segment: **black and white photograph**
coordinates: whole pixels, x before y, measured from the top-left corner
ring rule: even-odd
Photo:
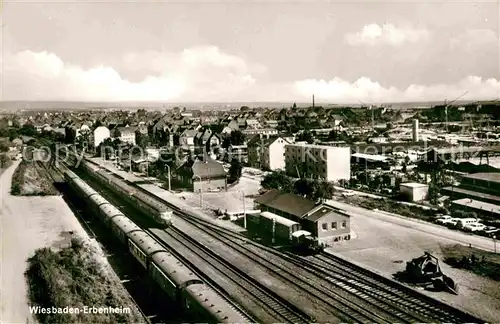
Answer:
[[[500,0],[340,1],[312,0],[2,0],[0,8],[0,324],[125,323],[129,324],[184,323],[304,323],[497,323],[500,317],[500,187]]]

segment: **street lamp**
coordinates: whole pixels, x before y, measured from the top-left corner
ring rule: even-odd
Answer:
[[[164,165],[167,167],[168,171],[168,190],[171,191],[171,175],[170,166],[167,164]]]
[[[245,199],[245,195],[243,191],[240,191],[242,195],[243,204],[244,220],[244,227],[246,230],[247,226],[247,221],[246,210]]]
[[[200,190],[199,188],[200,196],[200,207],[203,207],[202,202],[202,191],[203,187],[202,186],[202,178],[198,175],[194,175],[194,178],[199,178],[200,182]]]

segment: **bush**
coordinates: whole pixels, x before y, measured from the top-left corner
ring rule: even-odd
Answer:
[[[118,286],[103,274],[101,267],[92,256],[93,252],[79,240],[73,239],[70,247],[55,251],[49,248],[38,249],[33,256],[28,259],[28,270],[24,273],[28,282],[29,296],[32,306],[64,308],[68,306],[73,307],[91,306],[102,307],[125,307],[130,306],[131,310],[130,314],[109,313],[95,314],[37,314],[37,318],[40,323],[129,323],[145,322],[142,316],[138,315],[136,309],[126,295],[121,293]],[[124,303],[128,301],[129,305]]]

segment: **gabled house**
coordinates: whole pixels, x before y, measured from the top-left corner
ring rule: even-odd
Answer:
[[[114,129],[114,137],[120,139],[122,143],[128,143],[132,145],[136,145],[136,143],[135,128],[131,127],[118,127]]]
[[[223,165],[205,155],[204,158],[195,160],[189,159],[180,167],[176,170],[175,175],[176,180],[189,187],[195,192],[206,192],[227,190],[227,174],[223,167]]]
[[[184,148],[192,150],[196,144],[195,141],[195,136],[197,135],[198,131],[193,129],[185,129],[181,134],[179,138],[179,145]]]
[[[258,197],[254,201],[255,204],[254,209],[271,212],[275,214],[300,223],[303,230],[309,231],[313,236],[317,238],[319,243],[326,246],[330,246],[341,241],[350,240],[350,216],[344,212],[324,203],[317,203],[297,195],[282,192],[274,189]]]
[[[246,122],[246,128],[249,129],[256,129],[260,128],[260,124],[258,120],[256,119],[247,119]]]

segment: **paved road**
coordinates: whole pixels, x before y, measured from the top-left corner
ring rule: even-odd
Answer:
[[[463,244],[470,244],[474,247],[480,248],[489,251],[494,251],[494,241],[491,239],[479,236],[472,235],[454,230],[451,230],[445,227],[414,219],[404,218],[406,217],[379,211],[374,211],[332,200],[329,200],[329,203],[352,213],[355,215],[359,215],[413,229],[413,230],[422,232]],[[500,249],[500,244],[496,246]]]

